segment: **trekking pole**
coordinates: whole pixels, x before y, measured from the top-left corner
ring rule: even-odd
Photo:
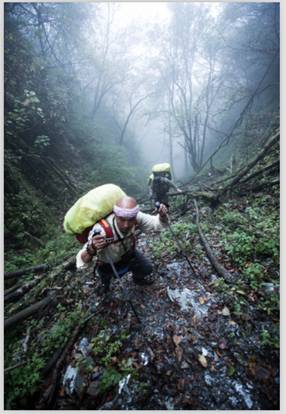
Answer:
[[[174,241],[182,256],[185,258],[189,265],[194,275],[196,275],[194,268],[189,259],[181,244],[181,241],[178,240],[178,238],[171,227],[170,223],[168,221],[167,224],[169,230],[173,237]],[[159,210],[160,204],[161,203],[157,202],[155,204],[157,211]]]
[[[111,258],[111,257],[107,251],[104,252],[104,253],[107,260],[111,267],[115,277],[116,278],[119,280],[119,285],[124,297],[124,298],[128,297],[126,290],[122,285],[120,276],[119,275]],[[133,304],[130,299],[126,299],[126,300],[130,305],[136,317],[136,318],[140,325],[141,323],[141,322]],[[99,230],[95,230],[93,233],[93,236],[100,235],[101,232]]]
[[[125,288],[122,285],[120,277],[110,256],[107,252],[105,252],[105,256],[109,263],[115,276],[119,281],[119,284],[125,298],[127,297],[127,293]],[[137,313],[133,304],[130,299],[125,299],[130,305],[130,306],[134,313],[138,322],[141,324],[140,318],[139,317]]]

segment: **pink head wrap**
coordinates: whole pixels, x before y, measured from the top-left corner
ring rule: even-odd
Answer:
[[[113,210],[114,214],[119,217],[128,219],[132,219],[136,217],[139,211],[139,207],[137,206],[136,206],[133,208],[123,208],[116,205],[114,205]]]

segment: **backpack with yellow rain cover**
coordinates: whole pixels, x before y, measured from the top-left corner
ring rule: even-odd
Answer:
[[[77,239],[82,243],[86,242],[89,233],[94,224],[102,219],[112,213],[113,207],[126,193],[119,187],[113,184],[105,184],[91,190],[76,201],[66,214],[64,220],[64,224],[63,224],[65,232],[69,234],[75,234]]]

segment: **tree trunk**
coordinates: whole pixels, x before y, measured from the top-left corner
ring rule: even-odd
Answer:
[[[5,272],[4,275],[4,279],[8,279],[20,277],[25,274],[30,273],[34,273],[39,272],[45,270],[46,270],[50,267],[46,264],[42,264],[38,265],[12,272]]]
[[[199,211],[197,203],[195,199],[194,198],[194,202],[196,210],[196,222],[200,238],[203,246],[212,265],[217,272],[219,276],[223,277],[225,281],[229,282],[232,280],[232,276],[218,261],[212,251],[201,229],[199,219]]]
[[[229,188],[234,187],[241,179],[243,177],[265,156],[271,148],[278,140],[280,136],[280,130],[276,130],[273,135],[269,138],[267,142],[264,146],[252,160],[243,168],[242,169],[239,174],[234,177],[223,189],[219,191],[219,195],[223,195],[226,191],[227,192]]]
[[[24,320],[41,309],[46,306],[54,300],[52,297],[48,296],[42,300],[26,308],[14,315],[4,320],[4,329],[6,329],[10,328],[19,322]]]
[[[23,296],[43,279],[46,275],[42,275],[42,276],[27,283],[20,287],[16,290],[7,294],[4,296],[4,300],[5,304],[17,300]]]

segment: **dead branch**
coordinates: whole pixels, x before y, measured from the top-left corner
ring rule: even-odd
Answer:
[[[4,279],[9,279],[13,278],[20,277],[25,274],[30,273],[34,273],[39,272],[45,270],[46,270],[50,267],[46,264],[41,264],[39,265],[38,265],[12,272],[5,272],[4,275]]]
[[[271,170],[279,166],[280,162],[279,160],[278,160],[263,168],[247,177],[244,180],[240,181],[240,184],[243,184],[256,177],[266,172],[267,171]]]
[[[241,191],[240,189],[240,195],[245,195],[250,192],[257,192],[265,188],[270,187],[271,187],[280,183],[280,179],[279,178],[277,179],[268,181],[264,181],[257,185],[258,186],[250,187],[246,188]]]
[[[199,219],[199,211],[197,203],[195,199],[194,198],[194,202],[196,210],[196,222],[200,238],[203,246],[212,265],[219,275],[219,276],[223,277],[225,281],[229,282],[233,279],[232,278],[231,274],[219,263],[212,251],[201,229]]]
[[[42,275],[41,277],[36,278],[33,280],[27,283],[10,293],[5,295],[4,298],[4,300],[5,304],[17,300],[23,296],[43,279],[46,275]]]
[[[27,361],[23,361],[21,362],[16,364],[10,367],[8,367],[4,369],[4,373],[8,372],[21,366],[25,364],[26,362]]]
[[[173,193],[169,193],[167,197],[171,197],[181,195],[189,195],[194,198],[198,198],[199,197],[207,199],[208,201],[212,201],[216,202],[218,199],[218,197],[214,192],[210,191],[195,191],[185,190],[185,191]]]
[[[16,283],[16,284],[9,288],[4,291],[4,296],[8,295],[12,292],[13,292],[22,286],[22,284],[20,283]]]
[[[34,241],[42,247],[45,247],[45,243],[43,242],[38,238],[29,233],[30,232],[24,231],[24,234],[28,236],[30,239]]]
[[[270,136],[268,140],[264,146],[252,160],[247,164],[245,166],[241,171],[241,172],[234,177],[224,188],[219,191],[219,196],[220,196],[226,193],[232,186],[233,189],[235,185],[264,157],[278,140],[280,136],[280,129],[276,130],[274,134]]]
[[[44,406],[46,408],[51,408],[53,404],[56,390],[58,383],[59,376],[59,372],[66,356],[72,346],[75,342],[79,334],[89,320],[93,317],[98,313],[99,306],[96,311],[92,313],[77,325],[72,335],[63,348],[54,354],[51,361],[47,365],[43,370],[43,374],[48,372],[55,363],[56,361],[56,365],[50,379],[47,381],[51,384],[47,394],[41,400],[37,408],[41,409],[40,407]],[[102,301],[101,305],[104,303]]]
[[[10,328],[15,325],[19,322],[24,320],[35,313],[49,304],[55,299],[50,296],[48,296],[32,305],[26,308],[12,316],[4,320],[4,329],[6,329]]]

